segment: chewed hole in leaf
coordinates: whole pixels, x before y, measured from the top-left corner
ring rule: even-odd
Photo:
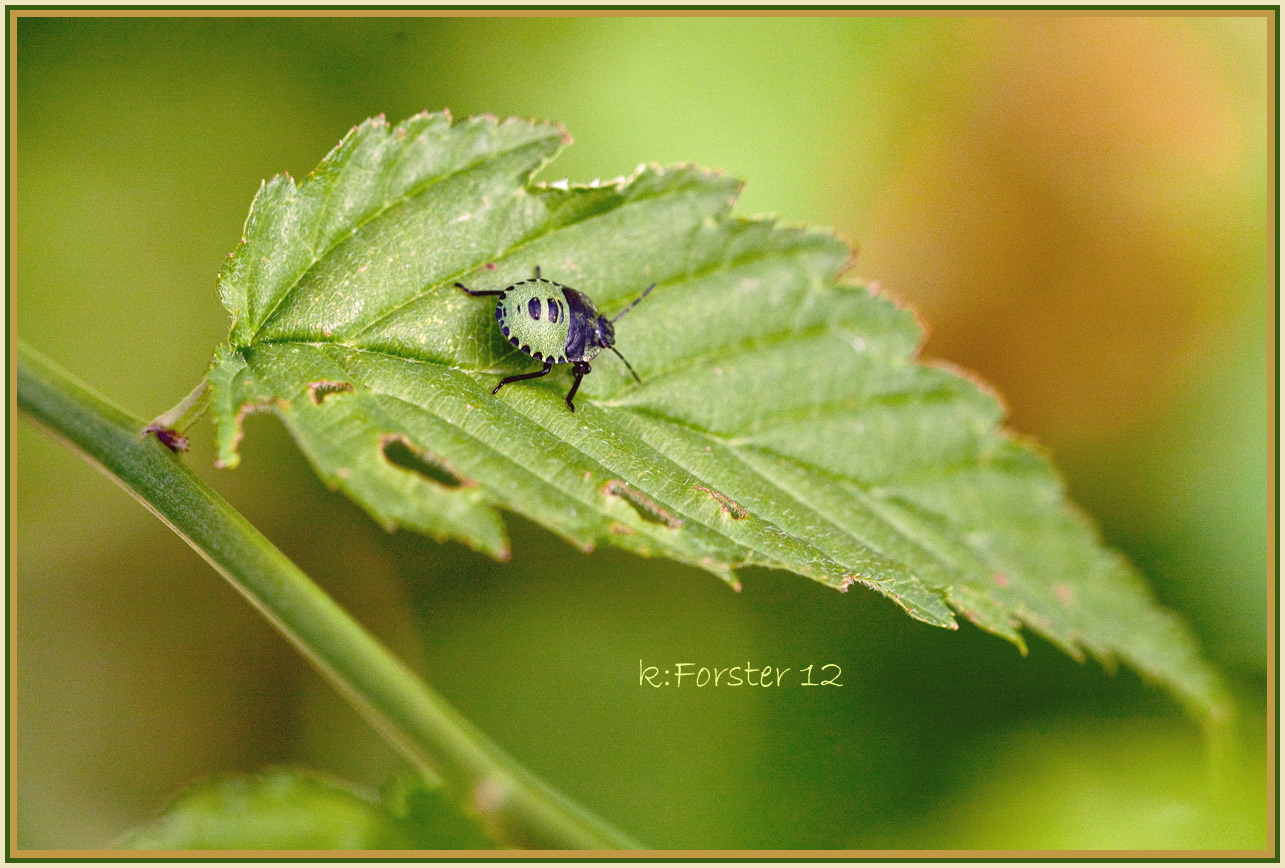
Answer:
[[[435,483],[447,488],[457,488],[476,485],[474,481],[460,475],[445,461],[413,446],[404,435],[383,435],[380,441],[380,449],[386,461],[395,466],[415,473]]]
[[[748,516],[748,511],[746,510],[728,496],[720,492],[704,486],[697,486],[697,490],[705,492],[715,499],[719,504],[722,510],[734,520],[742,520]]]
[[[678,529],[682,523],[680,519],[662,507],[651,498],[633,488],[623,481],[618,479],[609,481],[602,489],[603,495],[618,497],[626,501],[645,522],[663,525],[672,530]]]
[[[288,410],[290,404],[285,400],[278,397],[268,401],[250,401],[242,403],[238,406],[232,427],[233,433],[229,451],[235,460],[231,462],[227,457],[220,457],[215,463],[217,467],[224,468],[235,465],[235,461],[239,459],[235,454],[237,448],[244,436],[244,422],[247,416],[275,411],[282,412]]]
[[[329,395],[340,393],[350,393],[354,391],[353,387],[349,382],[321,380],[309,384],[309,394],[314,404],[321,405]]]

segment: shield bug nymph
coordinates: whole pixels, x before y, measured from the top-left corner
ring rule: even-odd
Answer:
[[[656,286],[655,282],[611,320],[599,314],[593,301],[586,295],[570,287],[542,277],[538,266],[535,277],[512,285],[503,290],[473,290],[457,282],[455,286],[472,296],[497,296],[496,318],[502,333],[514,347],[544,364],[542,370],[503,378],[491,392],[496,393],[507,383],[546,376],[555,364],[571,363],[576,378],[565,401],[571,411],[575,410],[573,399],[585,374],[591,372],[590,361],[604,349],[610,349],[619,356],[635,379],[642,382],[629,363],[615,347],[614,323],[635,307]]]

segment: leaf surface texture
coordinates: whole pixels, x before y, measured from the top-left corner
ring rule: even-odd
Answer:
[[[1162,683],[1198,714],[1222,713],[1224,690],[1178,619],[1157,605],[1137,573],[1066,500],[1063,486],[1044,456],[1001,432],[1002,408],[972,380],[916,359],[922,333],[913,315],[865,288],[838,283],[851,251],[831,235],[731,216],[739,183],[693,167],[643,168],[627,179],[597,185],[535,184],[530,179],[567,141],[557,125],[423,114],[391,127],[379,118],[361,123],[300,185],[283,175],[266,182],[254,200],[241,243],[220,275],[220,294],[233,320],[228,345],[219,349],[209,374],[222,465],[234,466],[245,413],[269,411],[280,416],[326,484],[343,490],[383,524],[461,541],[501,559],[509,552],[502,511],[521,514],[587,550],[604,543],[696,565],[736,585],[735,570],[750,565],[789,570],[843,591],[856,583],[884,595],[920,621],[952,629],[960,616],[1023,647],[1022,628],[1035,631],[1076,657],[1119,658]],[[533,276],[539,266],[544,276],[580,290],[612,317],[654,281],[658,287],[617,326],[617,346],[643,379],[639,385],[611,352],[597,357],[569,413],[570,367],[490,393],[502,376],[538,370],[539,363],[511,347],[496,327],[494,299],[469,297],[453,285],[496,290]]]

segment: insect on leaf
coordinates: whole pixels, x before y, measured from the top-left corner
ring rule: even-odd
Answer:
[[[736,585],[735,570],[748,564],[789,570],[842,591],[856,584],[880,593],[921,621],[952,629],[960,616],[1022,647],[1025,627],[1077,657],[1119,658],[1162,683],[1199,715],[1217,715],[1226,704],[1222,687],[1177,619],[1156,604],[1138,575],[1065,500],[1063,486],[1043,456],[1000,432],[1000,404],[971,380],[916,360],[922,334],[912,314],[863,287],[838,283],[851,252],[831,235],[730,216],[739,183],[693,167],[643,168],[627,179],[589,186],[532,184],[530,177],[568,141],[557,125],[479,118],[454,124],[446,114],[421,114],[393,127],[376,118],[355,127],[302,184],[280,175],[263,185],[218,285],[233,326],[209,373],[221,465],[235,466],[244,414],[268,410],[281,418],[325,482],[346,492],[383,524],[459,540],[501,559],[509,555],[502,511],[521,514],[587,550],[605,543],[698,566]],[[583,291],[610,318],[654,282],[656,289],[619,324],[615,342],[642,382],[609,352],[596,358],[569,412],[570,365],[491,394],[500,378],[539,370],[540,363],[511,346],[497,328],[495,300],[470,297],[455,286],[494,291],[533,277],[538,266],[544,277]]]

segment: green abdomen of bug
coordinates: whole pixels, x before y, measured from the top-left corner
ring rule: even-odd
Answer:
[[[502,333],[509,343],[537,360],[563,363],[592,360],[602,349],[591,337],[596,318],[596,310],[585,296],[553,281],[538,278],[521,282],[507,289],[497,302],[496,317]]]

